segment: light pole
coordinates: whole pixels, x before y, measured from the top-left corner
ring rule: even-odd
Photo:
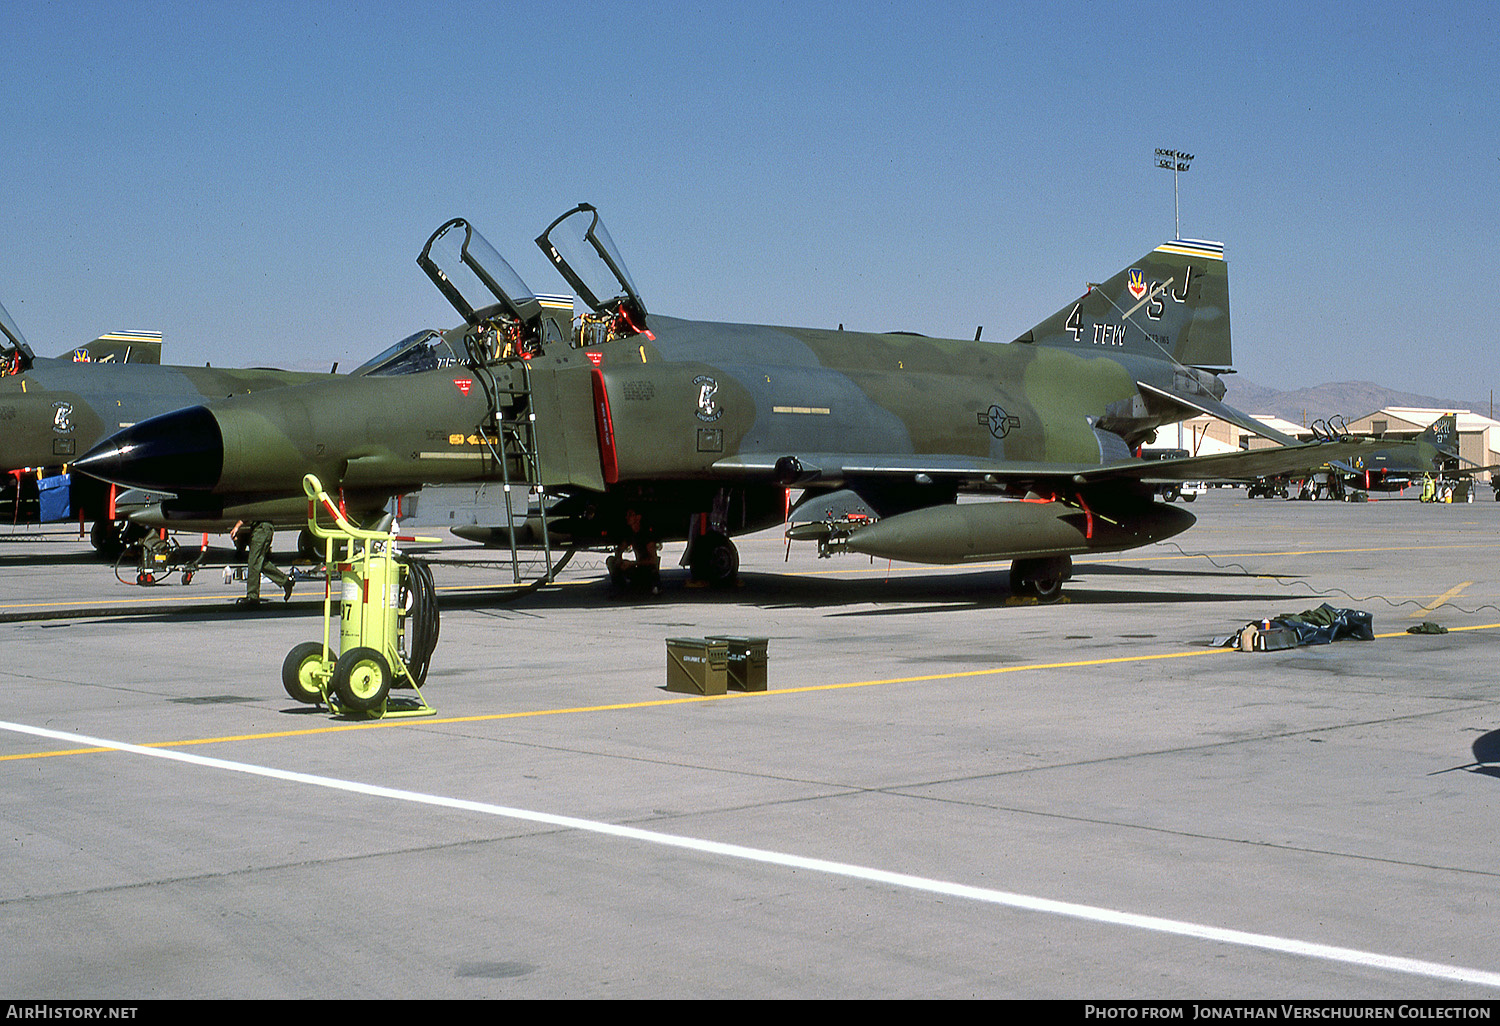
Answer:
[[[1181,238],[1180,223],[1180,209],[1178,197],[1178,177],[1179,173],[1188,171],[1194,155],[1178,151],[1156,148],[1157,167],[1172,170],[1174,175],[1174,196],[1175,238]]]

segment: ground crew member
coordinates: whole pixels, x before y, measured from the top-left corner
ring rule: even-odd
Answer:
[[[612,581],[626,588],[634,588],[654,595],[660,592],[660,559],[654,531],[643,527],[641,514],[633,508],[625,510],[626,537],[617,545],[615,554],[606,561]]]
[[[290,600],[295,581],[269,561],[274,531],[272,523],[262,521],[250,522],[238,521],[230,533],[230,538],[236,540],[243,534],[247,534],[248,542],[247,594],[236,603],[243,606],[254,606],[260,603],[260,578],[262,573],[284,590],[284,600]]]

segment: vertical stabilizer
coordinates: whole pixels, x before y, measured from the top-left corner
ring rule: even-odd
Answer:
[[[76,362],[105,362],[141,364],[160,364],[163,339],[162,332],[140,331],[121,331],[103,334],[86,345],[72,351],[72,359]]]
[[[1015,341],[1107,354],[1128,353],[1169,357],[1180,363],[1218,373],[1232,366],[1227,265],[1221,243],[1192,240],[1176,240],[1162,244],[1063,308]]]
[[[1417,448],[1419,459],[1423,465],[1436,467],[1439,459],[1454,460],[1459,458],[1458,434],[1456,424],[1457,414],[1449,413],[1433,422],[1417,439]]]

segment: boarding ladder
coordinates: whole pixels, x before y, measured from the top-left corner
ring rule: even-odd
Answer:
[[[512,374],[509,387],[502,386],[488,365],[476,368],[488,395],[490,411],[486,422],[483,426],[485,439],[500,468],[504,490],[506,519],[514,581],[519,585],[523,580],[516,532],[527,520],[529,509],[523,508],[518,519],[512,492],[513,485],[524,485],[528,493],[535,487],[538,493],[545,576],[537,583],[552,584],[556,572],[547,524],[548,492],[542,480],[529,361],[511,357],[503,362],[519,372],[519,380]],[[512,461],[518,467],[518,476],[511,475]]]

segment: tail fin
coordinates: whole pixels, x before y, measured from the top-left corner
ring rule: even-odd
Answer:
[[[1100,285],[1091,285],[1085,295],[1042,322],[1015,341],[1104,353],[1123,352],[1171,358],[1182,364],[1216,372],[1226,371],[1232,366],[1227,265],[1221,243],[1193,240],[1178,240],[1162,244]]]
[[[106,333],[84,346],[72,351],[73,362],[106,362],[142,364],[161,364],[162,332],[132,331]]]
[[[1451,460],[1458,458],[1458,435],[1456,425],[1456,414],[1449,413],[1433,422],[1417,439],[1417,448],[1419,459],[1424,466],[1436,466],[1439,457]]]

